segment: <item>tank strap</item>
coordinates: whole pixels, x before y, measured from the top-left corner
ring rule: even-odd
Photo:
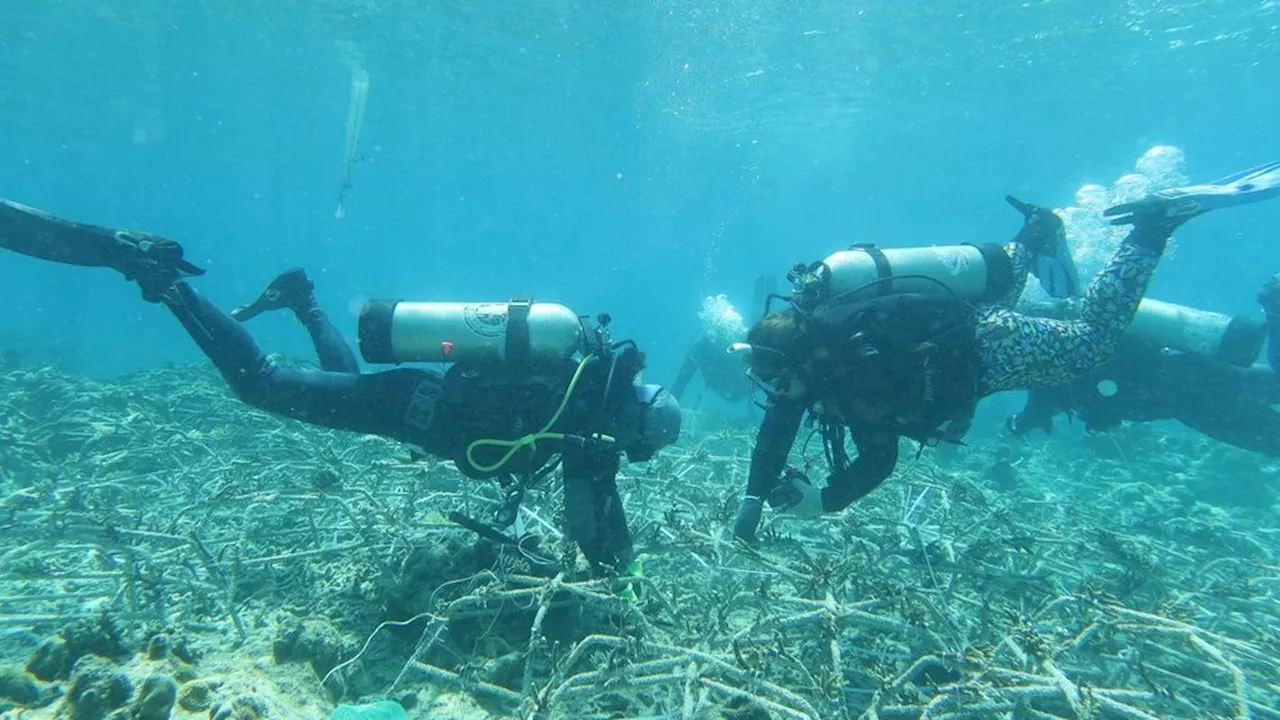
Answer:
[[[1219,342],[1217,357],[1222,362],[1240,367],[1249,367],[1255,362],[1266,340],[1266,326],[1262,323],[1247,317],[1238,315],[1232,317],[1224,331]]]
[[[893,271],[886,255],[872,243],[855,243],[849,248],[863,251],[870,256],[876,266],[878,295],[886,296],[894,293]]]
[[[1014,282],[1012,261],[1003,246],[995,243],[969,244],[978,249],[983,259],[987,273],[987,280],[983,295],[977,301],[984,303],[994,303],[1004,298],[1013,288]]]
[[[529,362],[531,351],[530,332],[528,319],[532,300],[526,297],[514,297],[508,303],[506,342],[505,340],[505,356],[507,361],[517,363]]]

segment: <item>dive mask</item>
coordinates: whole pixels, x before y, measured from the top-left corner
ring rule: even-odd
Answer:
[[[795,365],[787,355],[773,348],[752,345],[744,342],[736,342],[729,346],[726,352],[743,356],[747,365],[746,376],[753,386],[765,394],[767,399],[764,403],[752,400],[762,407],[767,407],[774,398],[786,395],[790,387],[793,373],[789,372]]]

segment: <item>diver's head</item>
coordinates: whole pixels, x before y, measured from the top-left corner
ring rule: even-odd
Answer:
[[[659,450],[675,442],[679,437],[682,419],[679,403],[672,394],[659,385],[637,383],[626,397],[619,412],[615,433],[617,441],[632,462],[643,462],[649,460]]]
[[[745,352],[749,379],[770,395],[782,395],[798,399],[805,391],[801,358],[805,357],[806,334],[800,315],[794,310],[767,314],[748,331],[745,343],[738,344],[730,349]]]

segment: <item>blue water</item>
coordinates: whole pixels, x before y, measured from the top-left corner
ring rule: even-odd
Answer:
[[[1276,2],[1235,1],[830,2],[549,2],[441,1],[49,0],[6,7],[0,39],[0,195],[85,222],[144,229],[178,239],[209,272],[197,286],[226,308],[251,298],[272,275],[290,265],[306,265],[344,333],[354,336],[354,298],[490,299],[524,293],[615,316],[618,335],[632,336],[650,352],[655,379],[673,376],[705,294],[723,292],[745,306],[755,274],[784,271],[856,240],[892,245],[1006,240],[1020,224],[1003,194],[1063,207],[1083,182],[1110,183],[1152,144],[1173,144],[1187,152],[1191,177],[1203,181],[1280,156],[1280,11]],[[2,329],[74,345],[91,374],[106,375],[200,357],[177,323],[109,271],[56,266],[7,255],[0,258]],[[1158,297],[1228,312],[1254,312],[1253,291],[1280,263],[1276,234],[1280,205],[1272,203],[1198,220],[1179,236],[1179,252],[1164,263],[1152,291]],[[370,77],[367,113],[346,218],[335,219],[351,81],[337,43],[358,47]],[[303,331],[278,314],[253,321],[254,333],[268,350],[310,356]]]

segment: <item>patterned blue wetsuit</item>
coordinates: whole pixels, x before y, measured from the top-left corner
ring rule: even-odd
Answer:
[[[986,395],[1001,391],[1059,385],[1090,370],[1110,357],[1135,314],[1160,258],[1159,238],[1150,238],[1153,242],[1135,242],[1131,235],[1121,246],[1086,290],[1078,319],[1065,320],[1028,316],[1014,311],[1034,256],[1024,245],[1012,243],[1005,247],[1013,263],[1015,290],[998,304],[982,309],[976,335],[981,360],[980,393]],[[1153,235],[1151,231],[1136,228],[1132,234]]]

